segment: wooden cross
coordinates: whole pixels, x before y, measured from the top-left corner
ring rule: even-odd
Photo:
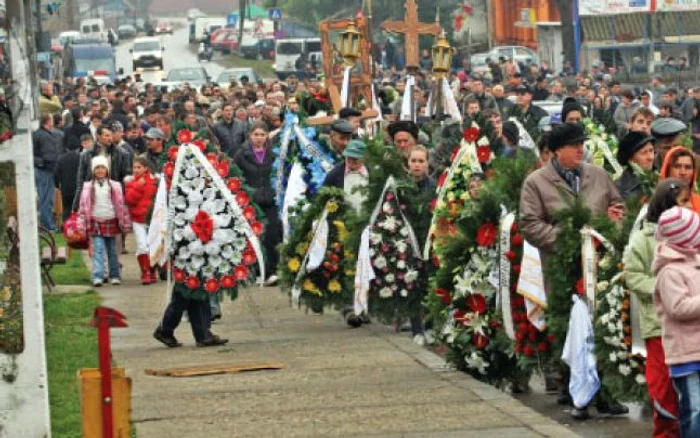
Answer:
[[[331,123],[339,117],[337,115],[342,107],[339,90],[337,86],[331,83],[328,87],[329,95],[335,115],[311,117],[307,118],[307,124],[311,126],[322,125],[326,125]],[[370,108],[363,111],[361,115],[362,119],[377,117],[378,113],[375,109]]]
[[[405,6],[406,12],[404,21],[384,21],[380,27],[386,32],[403,34],[405,39],[405,54],[406,66],[409,71],[417,71],[419,67],[419,35],[428,34],[436,36],[439,35],[442,29],[437,23],[423,23],[418,21],[418,14],[417,5],[415,0],[406,0]]]

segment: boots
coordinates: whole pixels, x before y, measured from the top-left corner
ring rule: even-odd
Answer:
[[[141,282],[144,286],[152,283],[151,279],[150,268],[150,262],[148,254],[138,254],[137,258],[141,272]]]

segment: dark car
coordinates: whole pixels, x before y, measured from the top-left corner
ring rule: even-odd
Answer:
[[[120,39],[134,38],[137,34],[137,30],[134,25],[128,24],[121,24],[117,29],[117,35],[118,35]]]
[[[262,60],[265,59],[274,59],[275,47],[275,39],[270,38],[256,40],[253,44],[247,45],[242,45],[240,48],[240,53],[243,58]]]

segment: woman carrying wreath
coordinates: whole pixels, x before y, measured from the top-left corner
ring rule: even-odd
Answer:
[[[631,198],[640,198],[652,187],[648,187],[646,191],[644,185],[645,172],[652,172],[655,155],[655,144],[656,140],[653,137],[642,132],[631,131],[620,142],[617,154],[617,158],[620,164],[625,167],[622,174],[615,184],[621,196],[627,200]]]
[[[254,122],[249,133],[249,139],[235,156],[234,161],[242,172],[246,182],[253,190],[253,200],[263,211],[267,222],[263,242],[265,257],[265,273],[267,277],[265,281],[265,286],[274,286],[278,278],[276,274],[279,257],[276,247],[282,240],[282,229],[275,200],[275,194],[272,186],[271,179],[275,157],[270,150],[268,136],[269,131],[267,125],[263,122]]]

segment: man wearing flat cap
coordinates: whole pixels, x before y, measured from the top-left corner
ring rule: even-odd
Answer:
[[[339,111],[338,115],[339,119],[344,119],[351,123],[353,127],[353,134],[357,134],[360,127],[362,113],[358,110],[350,107],[344,107]]]
[[[331,146],[338,156],[342,156],[345,149],[352,138],[353,132],[353,125],[347,120],[341,118],[333,121],[330,125],[330,133],[329,138]]]
[[[561,226],[553,214],[568,207],[570,201],[576,196],[582,199],[593,215],[607,214],[611,219],[618,221],[624,217],[623,200],[607,173],[602,169],[590,164],[584,163],[584,142],[587,138],[581,124],[562,124],[553,128],[549,141],[549,147],[553,153],[550,163],[529,175],[525,181],[520,197],[521,231],[526,240],[539,250],[544,272],[552,259]],[[600,396],[597,405],[598,412],[616,415],[627,413],[628,409],[613,400],[603,400]],[[588,417],[587,407],[572,409],[571,416],[577,419],[584,419]],[[550,283],[545,276],[545,290],[550,294]],[[563,383],[561,390],[568,395],[568,382]]]
[[[413,121],[402,120],[391,123],[388,127],[388,132],[395,147],[399,149],[406,156],[412,148],[418,144],[419,130],[418,126]]]
[[[682,122],[674,118],[668,117],[661,117],[663,118],[658,118],[651,124],[651,131],[652,135],[657,141],[655,168],[660,169],[667,152],[675,146],[680,145],[681,135],[683,132],[687,131],[687,126]]]
[[[364,200],[364,194],[354,189],[357,187],[366,186],[368,181],[368,170],[364,163],[364,155],[367,148],[366,144],[358,140],[351,140],[343,152],[344,160],[333,168],[327,175],[323,185],[326,187],[334,187],[342,189],[345,191],[347,201],[359,212]]]
[[[521,120],[525,125],[533,118],[536,125],[540,119],[548,115],[548,113],[541,107],[532,104],[533,98],[533,92],[527,85],[521,84],[516,87],[517,102],[517,106],[522,113]]]

